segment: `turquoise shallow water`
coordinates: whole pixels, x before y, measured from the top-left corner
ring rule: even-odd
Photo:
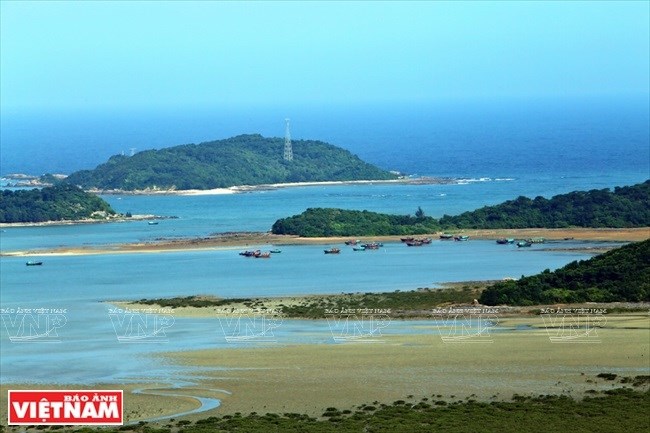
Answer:
[[[590,257],[582,253],[552,251],[556,247],[581,247],[585,243],[569,241],[536,245],[527,250],[488,241],[451,242],[435,240],[432,245],[413,249],[399,243],[388,243],[378,251],[354,252],[344,245],[339,256],[323,255],[324,246],[282,246],[282,252],[268,260],[247,259],[238,255],[239,248],[201,251],[80,256],[33,257],[45,261],[42,267],[26,267],[24,258],[0,257],[0,306],[3,310],[0,339],[2,354],[0,361],[0,382],[78,383],[164,381],[181,382],[200,372],[185,369],[151,355],[160,352],[228,346],[217,320],[138,316],[153,322],[142,323],[146,336],[161,323],[162,334],[133,343],[123,343],[118,339],[123,329],[103,301],[208,294],[224,297],[244,297],[326,293],[409,290],[449,281],[495,279],[534,274],[547,268],[554,269],[574,260]],[[164,238],[207,235],[215,232],[268,230],[275,219],[317,206],[338,207],[410,214],[420,205],[428,215],[454,214],[511,198],[534,186],[521,179],[477,179],[458,185],[394,185],[303,187],[225,196],[176,197],[172,196],[106,196],[118,212],[149,213],[179,217],[160,221],[156,226],[135,222],[74,226],[9,228],[0,233],[2,251],[154,240]],[[279,344],[308,343],[335,344],[327,321],[291,321],[273,330]],[[382,333],[431,332],[434,321],[392,322]],[[545,187],[548,196],[572,188],[558,180]],[[9,337],[39,335],[54,327],[52,335],[20,343]],[[41,308],[64,312],[50,316],[32,313]],[[270,249],[271,245],[251,245],[246,248]]]
[[[635,184],[650,178],[648,100],[616,101],[608,99],[595,101],[521,101],[510,104],[428,104],[410,107],[333,107],[282,111],[247,110],[243,112],[103,113],[17,113],[2,113],[1,175],[16,172],[64,172],[93,167],[112,155],[136,146],[139,150],[229,137],[246,132],[259,132],[266,136],[282,136],[285,116],[292,116],[293,137],[324,140],[347,149],[376,165],[413,174],[467,178],[457,185],[396,185],[303,187],[225,196],[105,196],[117,211],[178,217],[150,226],[145,222],[75,226],[8,228],[0,232],[0,251],[106,244],[208,235],[215,232],[268,230],[276,219],[301,212],[309,207],[337,207],[412,215],[420,205],[427,215],[456,214],[524,195],[530,197]],[[148,334],[158,323],[164,331],[152,335],[152,342],[122,343],[118,338],[121,329],[104,300],[203,294],[223,296],[249,296],[405,290],[435,286],[436,282],[517,277],[559,267],[573,260],[589,258],[583,253],[549,251],[554,247],[581,247],[580,242],[540,245],[524,250],[485,241],[437,242],[430,246],[416,249],[389,243],[383,250],[355,253],[346,247],[340,256],[323,256],[322,247],[282,247],[283,253],[267,261],[240,258],[237,249],[201,252],[63,257],[45,257],[43,267],[25,267],[25,259],[0,257],[0,307],[3,311],[0,326],[0,383],[34,382],[80,384],[160,381],[180,385],[200,377],[202,371],[174,365],[155,353],[229,346],[219,322],[212,319],[181,319],[155,322],[166,316],[147,317],[154,322],[138,322]],[[291,320],[273,329],[274,344],[335,344],[328,321]],[[435,333],[435,320],[390,322],[381,333]],[[25,342],[11,341],[17,335],[37,335],[53,328],[46,338]],[[18,309],[60,309],[60,314],[17,313]]]
[[[570,248],[584,246],[582,242],[568,241],[538,245],[526,250],[489,241],[448,242],[437,240],[430,246],[412,249],[400,243],[389,243],[378,251],[354,252],[343,244],[340,256],[323,255],[323,246],[282,246],[282,253],[267,260],[248,259],[238,256],[239,248],[202,251],[81,256],[33,257],[45,261],[42,267],[26,267],[24,258],[0,257],[0,307],[4,310],[0,327],[0,382],[82,383],[164,381],[179,384],[198,372],[171,364],[154,353],[225,346],[229,344],[217,320],[176,318],[163,329],[164,339],[121,344],[119,328],[104,301],[205,294],[227,297],[243,297],[327,293],[409,290],[449,281],[496,279],[528,275],[562,266],[571,261],[590,257],[582,253],[553,251],[555,247]],[[580,176],[572,179],[545,179],[536,184],[520,178],[476,179],[456,185],[382,185],[305,187],[223,196],[106,196],[118,212],[149,213],[179,218],[162,220],[157,226],[136,222],[73,226],[9,228],[0,233],[0,248],[4,251],[141,241],[190,236],[205,236],[215,232],[268,230],[277,218],[301,212],[308,207],[337,207],[407,214],[421,206],[428,215],[455,214],[538,190],[548,196],[592,183],[605,188],[612,179]],[[274,331],[278,344],[335,344],[327,321],[286,321]],[[392,322],[382,333],[432,332],[433,321]],[[45,320],[58,321],[54,337],[24,342],[11,341],[17,335],[39,335],[53,326]],[[65,313],[51,316],[17,312],[21,309],[56,309]],[[270,249],[271,245],[251,245],[246,248]],[[144,334],[156,327],[149,321]]]
[[[554,269],[576,259],[589,258],[583,253],[550,251],[554,247],[579,247],[585,243],[571,241],[538,245],[524,250],[508,245],[502,246],[490,241],[449,242],[436,240],[431,246],[411,249],[400,243],[389,243],[377,251],[355,252],[345,246],[339,256],[324,255],[322,246],[282,246],[282,252],[268,260],[247,259],[238,255],[238,249],[168,253],[46,257],[42,267],[26,267],[25,259],[5,257],[0,260],[2,270],[0,274],[2,319],[0,370],[2,382],[48,382],[75,383],[145,381],[180,381],[192,372],[150,355],[160,352],[228,346],[218,320],[171,318],[165,315],[143,317],[148,321],[167,317],[168,321],[143,323],[147,335],[161,323],[163,338],[154,337],[133,343],[120,343],[121,329],[105,301],[202,294],[230,297],[268,296],[300,294],[405,290],[421,287],[435,287],[438,282],[465,280],[492,279],[536,273],[546,268]],[[327,321],[286,320],[274,332],[278,344],[310,343],[315,344],[334,344]],[[40,307],[63,312],[50,318],[60,322],[53,337],[26,342],[12,341],[16,335],[38,334],[52,326],[44,315],[34,314]],[[432,322],[394,322],[381,331],[385,333],[431,332]]]
[[[584,190],[632,184],[643,181],[646,177],[637,173],[615,177],[595,173],[565,178],[539,175],[532,178],[478,178],[451,185],[356,185],[301,187],[232,195],[194,196],[104,196],[116,211],[123,213],[150,214],[179,218],[163,220],[153,227],[142,221],[108,224],[73,226],[7,228],[0,232],[0,250],[9,251],[79,245],[92,245],[155,240],[161,238],[205,236],[217,232],[244,231],[268,231],[277,219],[302,212],[308,207],[332,207],[373,211],[398,214],[413,214],[419,206],[430,216],[439,217],[445,214],[453,215],[509,200],[521,195],[532,197],[542,195],[547,197],[575,190]]]
[[[253,296],[269,296],[360,291],[386,291],[433,287],[438,282],[495,279],[533,274],[548,268],[554,269],[576,259],[585,259],[588,255],[572,252],[547,251],[552,247],[580,247],[582,243],[569,241],[523,249],[511,245],[501,246],[492,241],[473,241],[468,242],[434,241],[433,245],[410,249],[401,243],[388,243],[377,251],[354,252],[350,247],[345,247],[340,255],[324,255],[322,246],[282,246],[282,252],[267,260],[247,259],[238,255],[239,249],[157,253],[153,254],[124,254],[77,256],[33,257],[45,261],[42,267],[26,267],[24,258],[2,257],[2,305],[54,303],[63,307],[104,300],[149,298],[181,295],[208,294],[222,297]],[[271,245],[250,245],[249,249],[269,249]]]

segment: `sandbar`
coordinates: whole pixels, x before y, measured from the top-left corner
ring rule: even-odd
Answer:
[[[334,181],[292,182],[252,185],[239,185],[228,187],[208,189],[189,189],[181,190],[173,188],[168,189],[150,188],[142,190],[98,189],[89,189],[88,192],[104,195],[185,195],[189,196],[196,195],[217,195],[243,193],[249,192],[273,190],[284,188],[302,187],[325,186],[362,185],[387,184],[424,185],[429,184],[454,184],[463,183],[464,179],[427,177],[403,177],[403,178],[384,180],[368,180]]]
[[[287,245],[328,245],[341,244],[350,239],[361,239],[365,241],[390,242],[399,242],[402,236],[320,237],[307,238],[291,235],[276,235],[266,232],[243,232],[239,233],[227,233],[198,238],[166,239],[150,242],[115,244],[96,246],[67,247],[24,251],[4,251],[0,256],[18,256],[22,257],[37,256],[93,255],[102,254],[179,252],[185,251],[244,248],[249,246],[272,245],[276,246]],[[553,241],[561,241],[566,239],[586,241],[600,241],[627,242],[642,241],[650,238],[650,227],[617,229],[611,228],[597,229],[589,228],[551,229],[513,229],[491,230],[462,230],[455,233],[471,236],[470,239],[492,240],[500,238],[513,238],[522,239],[540,237]],[[440,232],[426,235],[418,235],[418,237],[431,237],[438,240]],[[603,252],[600,249],[594,253]],[[589,251],[587,246],[585,251]]]

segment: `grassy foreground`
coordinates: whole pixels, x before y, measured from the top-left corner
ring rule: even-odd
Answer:
[[[641,392],[628,388],[617,388],[606,392],[601,396],[584,398],[581,402],[565,396],[543,395],[536,397],[515,396],[508,402],[480,402],[470,399],[450,403],[436,399],[436,395],[416,401],[411,398],[396,401],[389,405],[361,405],[352,410],[340,410],[328,407],[320,418],[295,413],[234,415],[214,416],[196,421],[174,420],[162,427],[154,427],[143,423],[115,428],[83,428],[51,427],[52,430],[94,433],[99,432],[123,431],[151,433],[266,432],[358,432],[391,433],[444,432],[448,433],[473,432],[567,432],[647,432],[649,428],[648,413],[650,406],[650,391]]]

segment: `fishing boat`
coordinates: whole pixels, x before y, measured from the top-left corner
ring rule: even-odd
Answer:
[[[271,253],[269,252],[260,252],[260,253],[255,255],[254,257],[257,258],[269,258],[271,257]]]
[[[261,252],[260,250],[246,250],[248,251],[243,251],[238,254],[245,257],[254,257],[262,253]]]
[[[149,220],[148,225],[157,225],[160,223],[157,221],[150,221]]]
[[[528,241],[520,241],[516,243],[517,247],[531,247],[532,243]]]
[[[415,241],[421,242],[423,244],[430,244],[432,243],[432,239],[430,238],[422,238],[420,239],[415,239]]]
[[[370,242],[372,243],[368,243],[361,245],[366,249],[379,249],[379,247],[383,247],[383,245],[382,243],[374,242]]]
[[[441,240],[450,240],[454,238],[454,236],[455,235],[451,234],[444,233],[439,236]]]
[[[403,243],[414,241],[414,238],[412,237],[408,237],[404,238],[400,238],[401,242],[405,242]]]
[[[366,249],[366,247],[364,246],[359,246],[357,247],[353,247],[353,251],[365,251]]]
[[[421,246],[424,244],[420,241],[413,240],[413,241],[406,242],[406,245],[410,247],[417,246]]]
[[[276,249],[268,251],[272,254],[278,254],[282,252],[282,251],[278,249]]]
[[[345,241],[345,245],[351,246],[356,245],[361,241],[357,240],[347,240],[349,241]]]
[[[514,243],[514,239],[510,238],[500,238],[496,240],[497,245],[498,244],[512,244]]]
[[[331,248],[324,250],[325,255],[326,254],[338,254],[340,253],[340,249],[338,248]]]
[[[26,261],[26,266],[39,266],[43,264],[43,262],[41,261],[28,261],[27,263]]]
[[[469,240],[469,236],[465,235],[456,235],[458,236],[454,236],[454,240],[457,241],[467,241]]]

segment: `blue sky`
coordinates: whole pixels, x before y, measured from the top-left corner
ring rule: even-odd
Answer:
[[[321,2],[21,2],[1,0],[1,104],[3,109],[61,108],[192,107],[265,106],[336,104],[403,103],[457,99],[472,99],[648,95],[650,78],[649,2]]]

